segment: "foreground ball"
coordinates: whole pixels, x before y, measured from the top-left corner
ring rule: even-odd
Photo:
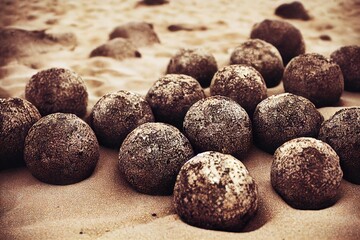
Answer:
[[[192,157],[194,153],[190,143],[186,137],[176,128],[170,125],[163,123],[145,123],[132,131],[123,142],[120,148],[119,155],[119,168],[121,173],[134,189],[142,193],[154,195],[168,195],[172,194],[176,177],[182,165]]]
[[[19,166],[24,164],[23,158],[24,152],[24,148],[25,138],[31,126],[41,118],[41,116],[39,112],[34,105],[26,100],[18,98],[10,98],[4,99],[0,98],[0,169]]]
[[[344,178],[349,181],[356,184],[360,184],[360,107],[354,107],[352,108],[343,109],[337,112],[329,119],[324,122],[321,127],[319,133],[319,139],[327,143],[336,151],[340,158],[340,164],[342,169],[344,173]]]
[[[67,69],[59,68],[50,68],[52,69],[43,70],[32,76],[26,86],[25,93],[25,98],[36,106],[41,114],[42,116],[57,112],[72,113],[82,118],[86,113],[88,95],[85,84],[81,77],[77,74]]]
[[[325,208],[333,204],[336,200],[343,173],[340,167],[339,158],[335,151],[327,144],[319,140],[312,138],[297,138],[285,143],[276,150],[271,168],[271,183],[273,187],[286,202],[291,206],[298,209],[320,209]]]
[[[183,220],[191,225],[203,228],[210,229],[232,231],[241,231],[248,222],[255,214],[258,208],[258,195],[257,186],[255,182],[244,165],[238,160],[230,155],[223,154],[216,152],[204,152],[194,157],[184,164],[180,171],[175,184],[174,193],[174,204],[176,212]]]
[[[32,126],[25,140],[25,147],[24,156],[27,167],[34,177],[46,183],[62,185],[75,183],[83,180],[90,176],[95,168],[99,158],[99,145],[95,135],[91,128],[82,120],[73,114],[59,113],[54,113],[42,118]]]

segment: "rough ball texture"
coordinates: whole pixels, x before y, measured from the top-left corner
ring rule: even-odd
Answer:
[[[254,68],[250,66],[244,65],[229,65],[231,66],[226,66],[215,73],[210,86],[210,91],[211,95],[220,95],[228,97],[235,101],[239,104],[251,115],[259,102],[263,101],[267,96],[267,88],[265,83],[260,73]]]
[[[166,73],[171,74],[171,73],[182,74],[188,75],[194,78],[200,83],[202,87],[207,87],[210,85],[212,77],[218,69],[216,61],[213,55],[202,49],[180,49],[170,60],[169,64],[168,64]]]
[[[146,100],[150,105],[157,121],[171,124],[181,129],[185,115],[191,105],[192,105],[199,100],[205,98],[205,94],[202,88],[197,80],[189,76],[180,74],[167,74],[156,81],[153,85],[149,90],[146,96]]]
[[[259,103],[255,110],[253,117],[253,130],[255,143],[262,149],[270,153],[272,153],[282,144],[292,139],[300,137],[317,137],[322,121],[323,123],[324,118],[316,108],[310,101],[303,97],[287,93],[276,95],[271,96]]]
[[[0,169],[19,166],[24,164],[23,156],[24,152],[24,148],[25,138],[31,126],[41,118],[41,116],[39,112],[34,105],[26,100],[18,98],[13,98],[1,99],[0,97]]]
[[[99,145],[95,135],[91,128],[82,120],[73,114],[59,113],[54,113],[42,118],[31,127],[25,140],[25,146],[24,157],[27,166],[32,175],[41,181],[47,183],[61,185],[72,184],[83,180],[90,176],[95,168],[99,158]]]
[[[120,171],[124,177],[131,185],[134,189],[142,193],[154,195],[168,195],[172,194],[177,174],[184,163],[193,157],[194,153],[191,145],[187,138],[176,128],[170,125],[162,123],[145,123],[132,131],[126,138],[120,147],[119,156],[119,167]]]
[[[93,108],[90,115],[90,125],[94,131],[100,143],[105,146],[118,149],[125,138],[131,131],[143,123],[155,121],[150,105],[139,95],[125,90],[121,90],[117,92],[107,94],[100,98]]]
[[[74,72],[67,69],[59,68],[51,68],[39,72],[31,77],[25,88],[25,98],[36,106],[42,116],[57,112],[72,113],[82,118],[86,113],[88,95],[85,83],[79,75]]]
[[[286,65],[292,58],[301,54],[305,53],[305,46],[303,38],[301,33],[298,29],[288,22],[276,20],[269,20],[267,19],[263,21],[254,25],[250,34],[250,38],[254,39],[257,38],[265,41],[275,46],[279,51],[282,57],[284,65]]]
[[[297,138],[285,143],[276,150],[271,168],[271,183],[273,187],[286,202],[291,206],[298,209],[321,209],[330,206],[336,201],[336,197],[339,191],[339,188],[343,174],[339,162],[339,158],[335,151],[327,144],[319,140],[312,138]]]
[[[238,160],[230,155],[223,154],[216,152],[204,152],[194,157],[184,164],[177,178],[174,190],[174,204],[176,212],[183,220],[191,225],[203,228],[210,229],[232,231],[241,231],[251,218],[256,214],[258,206],[258,195],[257,186],[255,182],[244,165]]]
[[[333,52],[330,57],[332,61],[333,61],[339,65],[341,69],[344,78],[344,82],[345,90],[359,92],[360,90],[360,46],[353,45],[349,46],[345,46]]]
[[[101,45],[96,48],[90,53],[90,57],[99,57],[97,56],[108,57],[113,58],[117,60],[123,60],[127,58],[140,58],[141,54],[133,43],[126,39],[118,38],[114,38],[116,39],[111,40],[106,43]]]
[[[212,96],[199,101],[192,105],[186,115],[184,121],[184,125],[183,129],[185,134],[192,144],[196,151],[200,152],[205,151],[215,151],[227,154],[232,154],[239,158],[243,158],[249,150],[252,144],[252,128],[250,118],[244,109],[234,101],[227,97],[221,96]]]
[[[278,50],[271,44],[259,39],[251,39],[236,47],[231,54],[230,61],[231,64],[244,64],[249,65],[255,68],[261,74],[265,81],[267,87],[273,87],[277,86],[280,82],[283,74],[284,68],[282,58]]]
[[[340,164],[342,169],[344,173],[344,178],[349,181],[356,184],[360,184],[360,107],[354,107],[352,108],[343,109],[337,112],[329,119],[324,122],[321,127],[319,133],[319,139],[327,143],[336,151],[340,158]]]
[[[344,79],[340,67],[335,63],[316,53],[310,53],[301,55],[295,58],[286,66],[283,77],[283,82],[285,91],[302,96],[308,99],[318,107],[329,106],[333,105],[339,101],[344,89]]]

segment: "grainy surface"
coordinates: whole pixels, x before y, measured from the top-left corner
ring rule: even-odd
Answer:
[[[34,177],[46,183],[63,185],[76,183],[85,179],[90,176],[95,168],[99,158],[99,146],[95,135],[91,128],[82,120],[73,114],[63,113],[53,113],[42,118],[31,127],[25,140],[24,158],[28,169]]]
[[[123,90],[122,90],[104,95],[94,106],[90,114],[90,125],[94,131],[100,143],[105,146],[118,149],[125,138],[131,131],[143,123],[155,121],[151,108],[147,101],[143,97],[138,94]]]
[[[141,54],[133,43],[129,40],[121,38],[115,38],[97,47],[93,50],[91,51],[90,56],[91,57],[108,57],[113,58],[117,60],[123,60],[127,58],[140,58]]]
[[[19,98],[0,98],[0,169],[22,165],[24,165],[23,159],[25,138],[31,126],[42,117],[39,112],[35,106],[26,100]]]
[[[351,182],[356,184],[360,184],[360,107],[349,108],[343,109],[337,112],[322,124],[319,134],[319,139],[327,143],[336,151],[340,158],[341,167],[344,173],[344,178]]]
[[[339,189],[343,173],[340,167],[339,157],[333,149],[326,143],[313,138],[296,138],[285,143],[278,148],[275,152],[273,162],[271,168],[271,183],[273,187],[290,206],[300,209],[320,209],[328,207],[336,202],[336,196],[340,193]]]
[[[190,143],[186,137],[176,128],[170,125],[162,123],[145,123],[136,128],[129,134],[120,147],[119,156],[119,168],[121,173],[134,189],[142,193],[157,195],[172,195],[176,177],[182,165],[192,157],[194,153]]]
[[[42,116],[58,112],[77,114],[77,116],[82,117],[86,114],[88,95],[87,89],[85,84],[81,77],[76,73],[70,70],[62,68],[52,68],[40,71],[31,77],[26,86],[25,91],[25,98],[36,106],[41,114]]]
[[[295,58],[286,66],[283,77],[283,82],[285,91],[302,96],[308,99],[318,107],[331,106],[339,102],[339,101],[344,89],[344,79],[339,65],[327,59],[322,55],[314,53],[307,53]]]
[[[299,137],[317,137],[320,126],[324,119],[320,113],[310,101],[303,97],[288,93],[279,94],[271,96],[259,103],[255,110],[253,117],[253,124],[254,140],[259,147],[268,152],[272,153],[281,145],[287,141]]]
[[[241,231],[252,217],[256,214],[258,207],[258,194],[257,185],[243,163],[230,155],[214,152],[205,152],[197,155],[184,164],[180,171],[175,184],[174,193],[174,204],[177,214],[186,222],[192,225],[208,229],[212,229],[234,231]]]
[[[185,117],[183,129],[185,134],[189,139],[196,151],[200,152],[205,151],[216,151],[228,154],[233,154],[240,158],[243,158],[249,150],[252,144],[252,128],[250,118],[244,109],[234,101],[227,97],[221,96],[212,96],[197,102],[191,106]]]

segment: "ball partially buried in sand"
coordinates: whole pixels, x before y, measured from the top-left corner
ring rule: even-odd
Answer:
[[[201,99],[205,98],[205,93],[197,80],[189,76],[181,74],[167,74],[156,81],[147,93],[146,98],[147,101],[150,105],[157,121],[171,124],[181,129],[185,115],[189,108],[196,102]]]
[[[327,143],[336,151],[340,158],[340,164],[342,169],[344,173],[344,178],[349,181],[356,184],[360,184],[360,107],[353,107],[349,108],[343,109],[337,112],[329,119],[324,122],[321,127],[319,133],[319,139]]]
[[[178,74],[183,74],[188,75],[194,78],[199,82],[202,87],[207,87],[210,85],[212,77],[218,69],[216,61],[212,54],[203,49],[180,49],[170,60],[167,69],[166,73],[169,74],[173,73]]]
[[[95,168],[99,158],[99,145],[95,135],[91,128],[82,120],[73,114],[61,113],[53,113],[42,118],[31,127],[25,140],[24,158],[27,166],[32,175],[43,182],[52,184],[63,185],[75,183],[83,180],[90,176]]]
[[[23,158],[25,138],[31,126],[41,118],[39,111],[37,110],[35,106],[26,100],[18,98],[10,98],[4,99],[0,98],[0,169],[19,166],[24,164]]]
[[[206,151],[215,151],[227,154],[232,154],[239,158],[243,158],[249,150],[252,144],[252,128],[250,119],[247,113],[239,104],[227,97],[216,95],[200,100],[191,106],[185,117],[184,121],[183,130],[185,134],[189,139],[195,150],[199,152]]]
[[[288,92],[305,97],[315,104],[317,107],[330,106],[338,102],[339,101],[344,89],[344,79],[340,67],[335,63],[316,53],[306,53],[295,58],[286,66],[283,77],[283,82],[285,91]]]
[[[172,194],[177,174],[184,163],[193,157],[194,153],[191,145],[187,138],[176,128],[170,125],[163,123],[145,123],[133,130],[126,138],[121,145],[119,153],[119,168],[121,173],[133,188],[142,193],[154,195],[168,195]]]
[[[39,72],[31,77],[25,88],[25,98],[36,106],[41,114],[42,116],[57,112],[72,113],[82,118],[86,113],[88,95],[85,83],[79,75],[74,72],[67,69],[59,68],[51,68]]]
[[[207,229],[223,230],[230,231],[241,231],[256,213],[258,208],[258,196],[257,185],[242,162],[229,155],[216,152],[205,152],[195,156],[183,165],[178,175],[174,189],[174,204],[176,212],[183,220],[191,225]]]
[[[121,90],[116,92],[107,94],[100,98],[93,108],[90,115],[90,124],[101,144],[105,146],[118,149],[128,133],[140,125],[147,122],[151,122],[155,121],[150,105],[139,95],[125,90]]]
[[[92,50],[90,54],[90,57],[109,57],[120,61],[125,59],[128,58],[140,58],[141,54],[133,43],[129,40],[121,38],[116,38],[111,40],[106,43],[99,46]]]
[[[336,200],[343,173],[340,167],[339,158],[335,151],[327,143],[311,138],[297,138],[285,143],[276,150],[271,168],[271,183],[273,187],[286,202],[291,206],[298,209],[321,209],[332,205]]]

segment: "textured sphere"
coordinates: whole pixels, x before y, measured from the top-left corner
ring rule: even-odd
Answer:
[[[230,61],[231,64],[244,64],[249,65],[255,68],[263,77],[267,87],[274,87],[278,85],[281,81],[284,69],[282,58],[279,52],[276,47],[271,44],[259,39],[251,39],[236,47],[231,54]]]
[[[37,110],[35,106],[26,100],[18,98],[9,98],[5,99],[0,98],[0,169],[11,167],[15,167],[20,165],[24,165],[23,159],[25,138],[31,126],[41,118],[39,111]]]
[[[336,152],[340,158],[340,164],[344,174],[344,178],[349,181],[356,184],[360,184],[360,107],[354,107],[350,108],[343,109],[337,112],[329,119],[324,122],[321,126],[319,133],[319,139],[329,144]]]
[[[221,96],[212,96],[199,101],[192,106],[190,108],[185,117],[183,131],[198,152],[207,151],[215,151],[228,154],[233,154],[242,159],[250,149],[252,142],[252,130],[250,118],[244,109],[234,101],[227,97]]]
[[[88,95],[85,83],[79,75],[69,70],[61,68],[50,68],[52,69],[43,70],[32,76],[26,86],[25,93],[25,98],[36,106],[41,114],[42,116],[58,112],[77,114],[76,115],[82,118],[86,113]]]
[[[100,143],[105,146],[118,149],[128,133],[140,125],[147,122],[154,122],[154,117],[150,105],[139,95],[125,90],[121,90],[116,92],[107,94],[100,98],[93,108],[90,115],[90,124],[94,131]]]
[[[272,153],[282,144],[292,139],[300,137],[317,137],[321,124],[324,120],[322,115],[310,101],[303,97],[287,93],[275,95],[269,97],[258,104],[253,116],[253,130],[255,143],[262,149],[270,153]]]
[[[263,21],[254,25],[250,34],[250,38],[255,39],[260,39],[265,41],[275,46],[279,51],[282,57],[284,65],[286,65],[292,58],[304,53],[305,53],[305,46],[303,38],[301,33],[298,29],[288,22],[276,20],[271,20],[267,19]]]
[[[168,195],[172,194],[177,174],[184,163],[193,157],[194,153],[191,145],[187,138],[176,128],[170,125],[163,123],[145,123],[133,130],[125,139],[120,148],[119,155],[119,167],[120,171],[124,177],[131,185],[134,189],[142,193],[154,195]]]
[[[240,105],[251,115],[259,102],[263,101],[267,96],[267,88],[262,76],[256,69],[250,66],[244,65],[229,65],[231,66],[226,66],[215,73],[210,87],[210,91],[211,95],[220,95],[228,97],[235,101]]]
[[[339,191],[339,188],[343,174],[339,162],[339,158],[335,151],[327,144],[319,140],[312,138],[298,138],[286,142],[275,151],[273,162],[271,168],[271,183],[273,187],[286,202],[291,206],[298,209],[319,209],[327,207],[331,205],[336,201],[336,197]]]
[[[335,63],[316,53],[307,53],[299,56],[295,58],[286,66],[283,77],[283,82],[285,91],[288,92],[305,97],[315,104],[317,107],[330,106],[338,102],[344,89],[344,80],[339,66]]]
[[[173,73],[178,74],[183,74],[188,75],[196,79],[200,83],[202,87],[207,87],[210,85],[212,77],[218,69],[216,61],[213,55],[202,49],[180,49],[170,60],[167,69],[166,73],[169,74]]]
[[[242,162],[229,155],[216,152],[205,152],[195,156],[183,165],[177,178],[174,190],[174,204],[177,214],[188,224],[203,228],[210,229],[232,231],[241,231],[251,218],[256,214],[258,206],[258,196],[257,185]]]
[[[187,111],[190,107],[192,105],[199,100],[205,98],[205,93],[197,80],[189,76],[181,74],[167,74],[156,81],[149,90],[146,96],[146,100],[150,105],[157,121],[171,124],[179,128],[182,128],[183,120]]]
[[[73,114],[63,113],[53,113],[42,118],[31,127],[25,140],[24,158],[27,166],[32,175],[41,181],[47,183],[61,185],[72,184],[83,180],[90,176],[95,168],[99,158],[99,145],[95,135],[91,128],[82,120]]]
[[[345,90],[349,91],[360,92],[360,46],[352,45],[350,46],[345,46],[333,52],[330,57],[332,61],[333,61],[340,66],[344,79],[344,84]]]

